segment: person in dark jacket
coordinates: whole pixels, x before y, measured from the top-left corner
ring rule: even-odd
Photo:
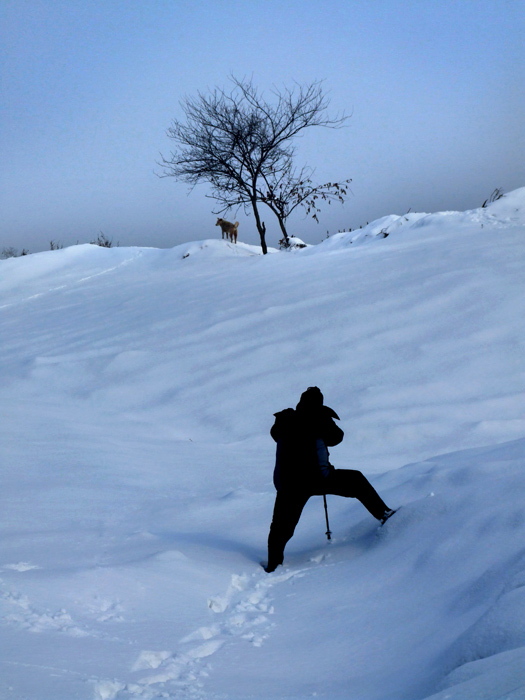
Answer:
[[[277,444],[274,483],[277,492],[268,540],[268,562],[264,570],[270,573],[283,563],[285,546],[292,537],[304,507],[311,496],[329,494],[357,498],[374,517],[383,523],[395,512],[386,505],[363,474],[358,470],[336,469],[330,464],[328,448],[339,444],[345,435],[333,419],[340,420],[334,410],[324,404],[323,395],[318,387],[309,387],[302,395],[295,409],[289,408],[275,414],[275,422],[270,432]]]

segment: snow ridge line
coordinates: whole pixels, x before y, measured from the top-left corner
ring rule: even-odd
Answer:
[[[136,261],[143,255],[141,250],[130,257],[123,260],[114,265],[75,280],[68,280],[66,283],[51,287],[44,291],[20,298],[8,303],[0,304],[0,310],[19,305],[42,297],[64,289],[74,289],[84,283],[101,276],[111,273]]]

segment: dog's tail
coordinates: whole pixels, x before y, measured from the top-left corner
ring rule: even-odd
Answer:
[[[235,228],[238,228],[239,224],[239,223],[237,220],[234,225]]]

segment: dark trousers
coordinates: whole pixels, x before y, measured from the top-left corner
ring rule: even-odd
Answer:
[[[362,473],[356,470],[336,469],[322,482],[323,491],[316,488],[305,490],[282,489],[277,492],[268,541],[268,564],[276,566],[283,563],[284,555],[284,548],[293,535],[305,505],[311,496],[327,494],[357,498],[363,505],[375,518],[380,519],[388,508],[367,479]]]

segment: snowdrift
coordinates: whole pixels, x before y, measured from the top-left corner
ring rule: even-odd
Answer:
[[[0,698],[19,700],[121,700],[158,698],[388,700],[525,698],[525,512],[523,508],[525,445],[525,328],[525,187],[480,210],[386,217],[357,232],[341,233],[316,246],[263,256],[257,247],[217,240],[187,243],[169,250],[80,246],[0,262],[0,303],[2,435],[0,582]],[[331,452],[335,466],[361,469],[398,513],[381,529],[356,501],[328,497],[334,543],[326,544],[322,500],[312,498],[286,551],[285,565],[269,576],[260,568],[273,504],[272,471],[275,447],[268,433],[274,412],[295,404],[305,387],[316,384],[340,416],[346,440]]]

